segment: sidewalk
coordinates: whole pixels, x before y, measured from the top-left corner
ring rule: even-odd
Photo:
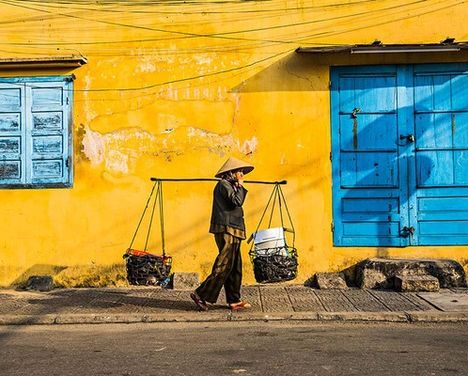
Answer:
[[[358,289],[338,290],[318,290],[298,285],[259,285],[243,287],[242,292],[244,299],[252,304],[252,309],[240,312],[231,312],[224,303],[224,295],[220,296],[219,303],[210,307],[209,312],[198,312],[189,296],[190,290],[167,290],[156,287],[107,288],[101,289],[56,289],[50,292],[40,292],[5,290],[0,290],[0,325],[9,325],[108,323],[167,322],[247,321],[256,320],[264,321],[275,320],[312,320],[416,322],[468,322],[468,289],[443,290],[439,293],[400,293],[392,291],[362,290]]]

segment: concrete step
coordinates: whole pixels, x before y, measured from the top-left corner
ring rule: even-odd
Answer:
[[[347,289],[347,286],[344,275],[343,273],[335,273],[331,272],[325,273],[315,273],[315,283],[317,288],[322,289]]]
[[[435,277],[428,275],[395,275],[394,282],[395,290],[402,292],[436,292],[440,290],[439,280]]]

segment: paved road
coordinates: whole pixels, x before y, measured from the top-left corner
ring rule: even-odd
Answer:
[[[468,324],[375,324],[274,322],[232,323],[182,323],[46,326],[10,326],[0,327],[0,375],[6,376],[32,375],[37,376],[72,375],[116,375],[120,376],[151,375],[318,375],[466,375],[468,371]]]

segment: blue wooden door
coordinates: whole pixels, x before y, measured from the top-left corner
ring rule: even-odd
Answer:
[[[332,149],[334,244],[344,246],[392,246],[454,244],[468,244],[468,105],[468,70],[466,65],[443,64],[439,65],[409,65],[346,67],[332,69]]]
[[[335,244],[348,246],[361,245],[377,246],[384,245],[401,246],[407,244],[408,239],[400,235],[403,227],[408,225],[408,213],[404,182],[400,181],[406,174],[406,165],[400,161],[399,156],[401,152],[397,141],[400,117],[398,102],[398,79],[396,66],[381,66],[379,67],[347,68],[337,69],[332,72],[332,138],[334,225],[334,234]]]

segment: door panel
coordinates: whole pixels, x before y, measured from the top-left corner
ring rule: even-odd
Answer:
[[[415,71],[414,76],[415,107],[414,113],[416,136],[416,147],[415,151],[417,176],[416,186],[408,189],[414,189],[417,202],[415,228],[419,235],[419,245],[451,245],[466,244],[468,236],[468,209],[465,205],[468,201],[468,193],[464,187],[468,187],[468,67],[459,65],[453,67],[447,63],[445,72],[441,71],[442,64],[433,73],[427,68],[423,74]],[[457,186],[461,188],[457,196],[449,197]],[[432,107],[428,109],[426,103],[432,102]],[[423,87],[418,85],[424,83]]]
[[[334,199],[334,225],[335,243],[342,245],[390,245],[399,246],[407,241],[400,236],[400,227],[407,219],[401,220],[400,168],[397,138],[398,130],[396,67],[374,67],[364,72],[354,72],[351,68],[332,72],[332,96],[333,138],[338,141],[333,144],[333,157],[334,179],[333,185]]]

